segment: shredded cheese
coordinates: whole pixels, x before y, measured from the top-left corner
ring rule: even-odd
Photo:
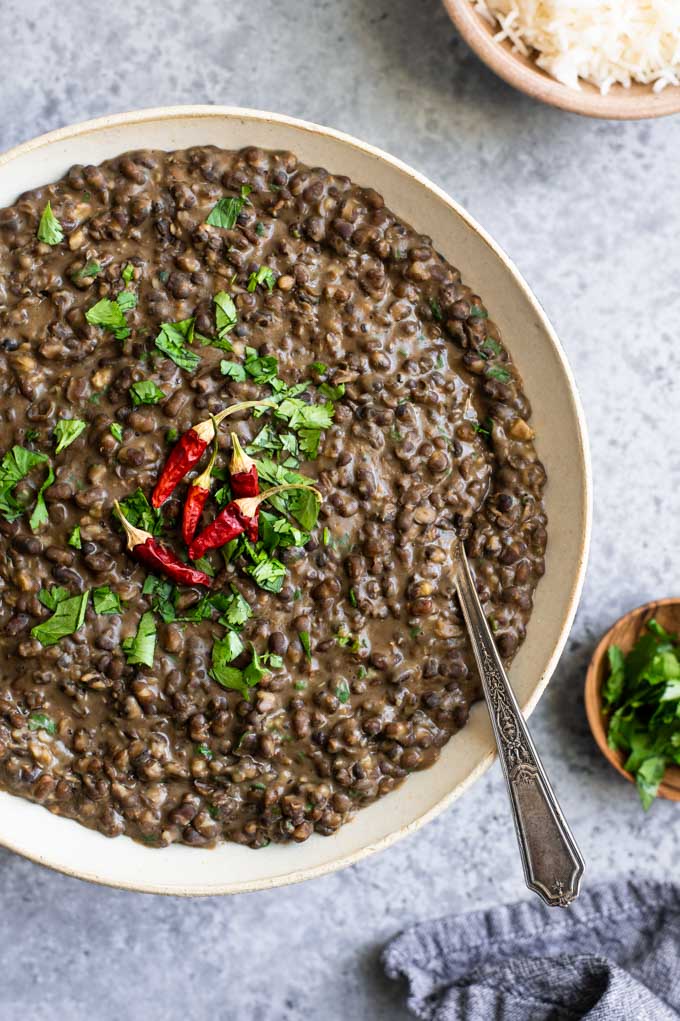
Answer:
[[[500,31],[493,37],[498,41],[509,40],[513,47],[524,56],[532,56],[539,66],[559,81],[572,88],[579,89],[579,78],[592,83],[605,95],[615,82],[629,88],[632,81],[653,85],[654,92],[669,85],[680,86],[680,0],[472,0],[476,8],[490,23],[500,25]]]

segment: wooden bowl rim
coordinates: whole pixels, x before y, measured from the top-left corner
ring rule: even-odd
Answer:
[[[490,69],[509,84],[533,98],[566,111],[592,117],[621,120],[655,118],[680,112],[680,86],[668,86],[659,93],[653,93],[651,85],[635,83],[629,88],[616,84],[605,96],[591,83],[583,82],[580,91],[571,88],[554,79],[532,61],[513,51],[509,42],[498,43],[493,39],[494,29],[473,6],[471,0],[442,0],[446,11],[468,45]]]
[[[658,600],[652,600],[640,605],[618,618],[601,638],[593,654],[587,670],[584,691],[584,698],[586,713],[591,732],[600,750],[609,763],[624,777],[631,783],[635,782],[632,774],[624,768],[625,754],[612,749],[608,745],[604,717],[601,711],[601,683],[598,678],[600,667],[609,647],[612,643],[612,634],[621,624],[629,620],[634,620],[639,623],[638,634],[642,629],[646,619],[651,619],[660,608],[671,605],[680,607],[680,597],[669,597]],[[659,788],[658,796],[675,801],[680,800],[680,767],[669,767]]]

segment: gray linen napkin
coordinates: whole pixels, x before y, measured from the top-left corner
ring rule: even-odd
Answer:
[[[409,986],[408,1005],[417,1017],[433,1021],[678,1021],[680,1017],[680,887],[648,880],[627,880],[584,891],[568,909],[548,909],[536,900],[424,923],[403,932],[388,944],[381,957],[389,978],[405,977]]]

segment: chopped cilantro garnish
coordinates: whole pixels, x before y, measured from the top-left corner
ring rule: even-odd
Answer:
[[[319,392],[331,401],[335,402],[343,397],[345,392],[345,384],[341,383],[336,386],[334,386],[324,381],[319,387]]]
[[[248,602],[236,588],[232,585],[230,594],[226,596],[222,592],[219,596],[227,600],[217,608],[222,614],[219,622],[225,626],[232,628],[241,628],[252,615],[252,610]]]
[[[123,426],[119,423],[115,422],[110,424],[110,432],[115,439],[119,442],[122,442],[123,438]]]
[[[56,735],[56,724],[47,714],[39,712],[32,712],[29,717],[27,723],[29,731],[43,730],[52,736]]]
[[[6,520],[13,521],[21,515],[26,508],[13,496],[13,491],[17,484],[24,479],[38,466],[49,462],[47,455],[16,445],[5,454],[0,463],[0,512]]]
[[[80,526],[75,526],[72,531],[67,541],[68,545],[76,549],[82,549],[82,543],[80,531]]]
[[[252,189],[250,186],[242,185],[239,197],[224,197],[219,200],[213,208],[206,219],[207,224],[225,229],[233,229]]]
[[[443,316],[441,308],[438,302],[434,299],[430,299],[429,303],[434,319],[439,322],[443,321]]]
[[[245,368],[237,363],[224,360],[220,360],[220,370],[222,375],[233,379],[237,382],[243,382],[247,379]]]
[[[352,606],[356,608],[358,604],[357,603],[357,599],[356,594],[354,588],[350,588],[348,595],[349,601]]]
[[[89,590],[83,594],[65,598],[58,602],[51,617],[32,628],[31,633],[43,646],[50,646],[55,644],[62,638],[77,632],[84,622],[89,596]]]
[[[343,679],[339,683],[335,691],[336,696],[342,704],[346,704],[349,700],[350,696],[350,690],[348,682]]]
[[[195,749],[196,754],[205,758],[209,761],[213,759],[214,755],[211,749],[204,743],[200,743],[202,744],[197,745]]]
[[[276,281],[276,277],[274,273],[268,266],[261,265],[256,272],[251,273],[248,281],[247,288],[248,292],[254,292],[258,285],[265,285],[270,293],[272,291]]]
[[[239,691],[244,698],[248,699],[250,689],[259,683],[268,671],[263,665],[254,647],[251,644],[252,658],[250,663],[243,671],[230,665],[234,657],[232,653],[234,638],[240,643],[240,639],[231,631],[224,639],[216,639],[213,643],[211,676],[225,688]]]
[[[136,296],[130,292],[124,291],[114,300],[106,298],[100,300],[86,312],[85,317],[88,323],[110,330],[118,340],[124,340],[131,334],[125,318],[124,312],[128,311],[136,305]]]
[[[78,438],[87,428],[88,422],[78,419],[60,419],[55,426],[54,432],[57,442],[55,453],[59,454]]]
[[[76,280],[92,278],[96,276],[101,272],[102,268],[99,262],[92,260],[87,262],[81,269],[74,271],[70,274],[72,280]]]
[[[214,320],[217,331],[217,340],[209,342],[215,347],[220,347],[227,351],[232,351],[232,346],[227,337],[238,323],[238,317],[233,297],[225,291],[218,291],[213,298],[214,308]]]
[[[480,353],[484,352],[484,357],[488,357],[488,353],[498,356],[502,351],[501,345],[493,338],[488,335],[480,347]]]
[[[187,343],[191,344],[194,338],[194,317],[182,321],[161,324],[160,332],[155,339],[155,346],[181,368],[193,373],[201,362],[200,356],[186,347]]]
[[[306,658],[311,663],[312,657],[310,636],[308,630],[303,630],[299,632],[299,639]]]
[[[129,389],[131,399],[134,406],[156,404],[165,399],[166,393],[158,387],[155,382],[149,380],[145,380],[134,383]]]
[[[488,365],[485,370],[485,374],[487,377],[495,379],[503,383],[509,382],[511,378],[511,374],[505,369],[499,366]]]
[[[93,589],[93,604],[96,613],[102,615],[116,614],[122,612],[122,608],[119,596],[108,586],[102,586]]]
[[[140,488],[120,501],[120,505],[127,520],[134,526],[150,532],[155,535],[160,534],[163,526],[161,512],[152,508],[146,496]]]
[[[55,480],[53,468],[49,464],[47,476],[38,491],[35,505],[29,520],[29,526],[33,532],[42,525],[47,523],[49,518],[44,496],[46,490],[52,485]]]
[[[151,667],[154,661],[156,638],[156,625],[153,613],[148,611],[142,615],[135,635],[123,639],[122,646],[128,664],[134,665],[139,664]]]
[[[127,263],[121,272],[121,276],[126,285],[127,285],[133,280],[135,269],[131,263]]]
[[[624,768],[634,775],[643,808],[648,809],[656,796],[667,766],[680,764],[680,728],[678,724],[678,707],[680,703],[680,646],[678,635],[670,633],[653,618],[627,655],[615,644],[608,649],[609,672],[602,689],[603,708],[607,715],[608,745],[626,754]]]
[[[472,305],[470,311],[470,318],[479,318],[484,319],[488,318],[488,313],[485,309],[478,305]]]
[[[51,203],[48,201],[41,215],[37,232],[38,240],[51,246],[61,243],[64,239],[64,231],[59,221],[52,211]]]

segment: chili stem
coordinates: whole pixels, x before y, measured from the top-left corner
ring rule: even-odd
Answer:
[[[115,511],[126,533],[128,549],[131,550],[136,546],[143,544],[152,537],[151,533],[133,526],[125,516],[121,508],[118,500],[114,500],[114,505]]]
[[[207,443],[211,442],[215,434],[217,426],[227,417],[239,411],[254,407],[277,407],[276,403],[269,400],[261,400],[259,401],[248,401],[237,403],[226,408],[210,419],[200,423],[193,427],[195,433],[203,440]]]

